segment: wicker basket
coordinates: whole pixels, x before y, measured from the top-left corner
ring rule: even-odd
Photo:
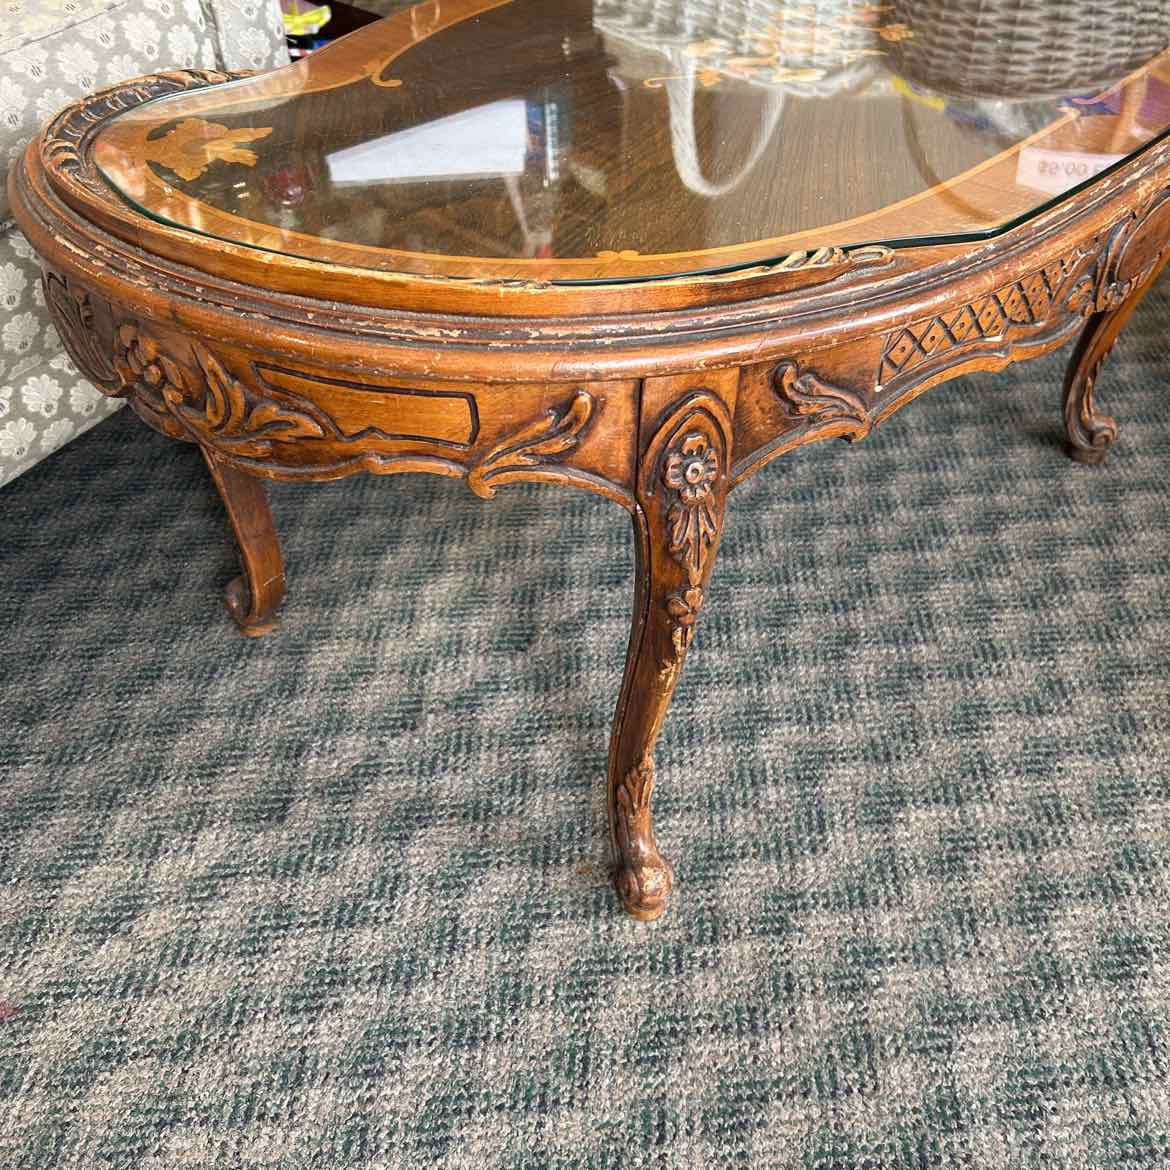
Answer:
[[[857,0],[830,0],[814,5],[804,0],[594,0],[593,18],[595,29],[661,58],[663,77],[654,79],[666,93],[673,157],[679,178],[690,190],[712,199],[734,190],[770,147],[788,96],[828,96],[867,85],[879,69],[875,62],[882,59],[876,27],[856,20]],[[714,179],[705,174],[696,137],[694,112],[697,93],[702,85],[701,74],[718,82],[727,78],[759,89],[758,114],[754,117],[752,145],[733,173]]]
[[[895,0],[895,19],[912,33],[892,46],[895,64],[906,77],[939,92],[958,96],[1020,99],[1057,97],[1102,88],[1147,62],[1170,44],[1170,0],[1082,0],[1066,3],[1044,0]]]
[[[720,68],[730,59],[761,59],[759,67],[735,71],[735,75],[749,82],[801,92],[833,92],[842,86],[833,82],[846,75],[846,84],[854,84],[857,61],[877,52],[881,43],[874,28],[856,20],[858,0],[823,0],[815,5],[806,0],[594,0],[594,25],[599,31],[620,37],[643,48],[669,55],[686,54],[699,64]],[[818,87],[776,76],[778,68],[821,73],[826,85]],[[761,60],[780,45],[786,49],[776,56],[774,67]]]

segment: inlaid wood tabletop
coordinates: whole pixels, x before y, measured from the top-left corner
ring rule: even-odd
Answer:
[[[271,632],[284,589],[283,564],[262,481],[422,471],[463,480],[481,498],[522,479],[595,490],[630,511],[637,555],[631,640],[611,738],[608,786],[617,893],[633,915],[657,917],[674,882],[650,824],[654,748],[705,602],[732,487],[779,456],[821,438],[858,439],[934,384],[1074,344],[1063,398],[1070,453],[1081,462],[1103,462],[1118,431],[1092,397],[1101,363],[1166,258],[1170,232],[1170,0],[1067,6],[1029,0],[772,3],[749,0],[429,0],[360,30],[286,68],[253,77],[181,70],[129,81],[65,109],[47,125],[11,178],[13,210],[44,264],[46,298],[73,360],[106,393],[126,398],[149,426],[201,448],[238,543],[243,573],[228,585],[227,606],[245,634]]]

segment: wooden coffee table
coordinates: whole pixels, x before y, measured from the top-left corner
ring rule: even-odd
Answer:
[[[1070,76],[1021,81],[1009,37],[941,36],[925,3],[908,24],[897,6],[835,5],[826,25],[811,5],[794,6],[784,27],[752,25],[754,7],[695,3],[681,29],[654,15],[680,6],[576,0],[434,0],[362,30],[278,73],[239,79],[203,72],[168,72],[108,89],[61,112],[31,146],[11,182],[14,213],[44,263],[46,297],[69,352],[87,376],[161,433],[199,445],[238,539],[243,574],[227,587],[227,607],[247,635],[271,631],[285,582],[263,482],[421,471],[462,480],[484,500],[508,483],[536,481],[596,491],[631,513],[637,561],[632,633],[609,753],[609,803],[618,895],[630,913],[649,920],[662,912],[673,878],[651,831],[652,755],[708,589],[731,489],[778,457],[823,438],[858,439],[925,390],[960,373],[997,369],[1076,340],[1063,398],[1070,454],[1086,463],[1104,460],[1117,429],[1093,404],[1094,379],[1125,320],[1162,265],[1170,235],[1170,65],[1161,38],[1127,37],[1123,52],[1081,30],[1103,55]],[[927,88],[924,61],[944,80]]]

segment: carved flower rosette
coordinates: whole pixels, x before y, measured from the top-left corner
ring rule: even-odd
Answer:
[[[662,429],[659,485],[666,550],[679,569],[678,587],[670,591],[663,600],[670,638],[669,650],[662,659],[664,669],[677,669],[692,641],[694,628],[703,604],[705,586],[719,538],[720,522],[727,485],[727,451],[730,426],[724,406],[705,392],[697,396],[697,401],[677,412]]]
[[[190,343],[190,361],[180,361],[173,346],[131,322],[117,328],[115,368],[126,387],[133,387],[153,412],[172,417],[193,440],[237,459],[265,459],[271,455],[274,441],[322,438],[332,431],[331,421],[309,402],[292,403],[254,394],[202,343]]]
[[[720,459],[707,436],[698,430],[685,433],[680,444],[668,453],[663,475],[665,485],[675,498],[668,511],[668,545],[671,553],[686,571],[688,586],[668,598],[666,604],[672,625],[672,643],[676,657],[680,657],[689,646],[693,636],[693,628],[703,602],[702,582],[708,560],[717,540],[718,524],[714,508],[713,488],[720,474]]]

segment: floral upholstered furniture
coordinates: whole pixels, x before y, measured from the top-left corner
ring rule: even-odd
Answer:
[[[0,185],[0,485],[7,482],[122,405],[103,396],[75,370],[64,351],[45,308],[38,264],[11,219],[6,189],[9,169],[40,126],[58,109],[82,95],[128,78],[169,68],[268,69],[288,59],[276,0],[7,0],[0,27]]]

